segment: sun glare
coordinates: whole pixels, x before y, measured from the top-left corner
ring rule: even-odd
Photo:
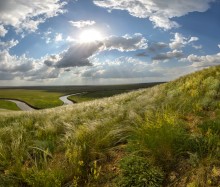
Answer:
[[[94,29],[88,29],[90,30],[86,30],[81,33],[79,38],[80,40],[80,42],[84,43],[95,42],[93,41],[98,41],[102,40],[103,37],[100,32]]]

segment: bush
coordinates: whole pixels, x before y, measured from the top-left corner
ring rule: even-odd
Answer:
[[[128,187],[132,186],[139,187],[146,187],[144,186],[153,187],[157,187],[162,186],[162,181],[163,183],[164,177],[163,172],[158,168],[150,165],[148,161],[144,158],[136,156],[129,156],[123,158],[120,165],[121,169],[121,175],[119,178],[118,186],[123,187]]]

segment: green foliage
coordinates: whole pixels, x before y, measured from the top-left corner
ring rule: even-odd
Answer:
[[[16,111],[20,110],[15,103],[13,103],[9,101],[0,100],[0,109],[15,110]]]
[[[31,168],[33,169],[27,169],[22,171],[22,176],[24,180],[25,183],[30,186],[39,187],[59,187],[62,185],[61,181],[63,180],[62,175],[63,175],[61,170],[56,171],[44,170],[40,170],[36,168]]]
[[[0,112],[0,186],[65,186],[114,186],[115,177],[120,176],[119,182],[120,186],[188,186],[192,185],[203,186],[219,186],[220,160],[220,89],[220,66],[207,69],[165,84],[112,97],[82,103],[71,106],[63,106],[52,109],[29,112]]]
[[[0,88],[0,98],[5,99],[3,98],[17,99],[23,101],[36,108],[42,109],[55,107],[62,105],[62,101],[59,100],[59,96],[77,93],[81,93],[85,92],[85,94],[68,97],[76,102],[79,102],[92,100],[105,97],[109,97],[118,94],[137,89],[150,87],[160,83],[145,83],[147,84],[121,85],[98,86],[65,86],[33,87],[29,87],[9,89]],[[13,110],[17,109],[14,104],[7,102],[8,103],[0,101],[0,108],[8,109]]]
[[[83,94],[70,96],[69,99],[74,101],[78,103],[82,102],[89,101],[102,98],[109,97],[119,94],[129,92],[126,90],[109,90],[107,91],[100,91],[85,93]]]
[[[164,175],[162,171],[160,169],[150,165],[146,158],[139,157],[135,156],[128,156],[124,158],[123,158],[121,162],[121,175],[118,182],[118,186],[123,187],[135,186],[136,187],[157,187],[162,186],[162,184],[164,179]]]
[[[192,152],[196,152],[200,159],[201,158],[207,157],[211,158],[215,158],[219,159],[220,157],[220,120],[218,119],[214,120],[209,120],[205,121],[198,126],[201,131],[201,133],[196,136],[194,135],[192,135],[190,141],[189,140],[190,147]]]
[[[158,119],[155,118],[155,124],[144,124],[141,126],[137,127],[134,129],[134,133],[132,133],[132,138],[129,145],[130,149],[140,153],[141,154],[150,156],[156,162],[162,166],[163,166],[163,168],[167,170],[171,168],[175,165],[177,161],[184,152],[189,145],[187,144],[187,140],[188,136],[186,132],[182,127],[175,124],[170,124],[166,121],[160,120],[161,125],[156,123]]]
[[[53,107],[62,105],[62,101],[59,100],[59,97],[64,94],[57,92],[50,92],[38,90],[18,89],[1,89],[0,92],[0,98],[5,98],[16,99],[27,102],[29,104],[34,107],[42,109],[45,108],[51,108]],[[1,108],[1,104],[0,106]]]

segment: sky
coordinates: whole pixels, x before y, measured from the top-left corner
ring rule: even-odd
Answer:
[[[60,85],[92,85],[115,84],[124,84],[154,82],[169,81],[198,70],[220,64],[220,0],[105,0],[34,0],[30,1],[24,0],[0,0],[0,86]]]

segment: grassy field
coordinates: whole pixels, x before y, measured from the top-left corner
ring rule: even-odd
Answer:
[[[68,97],[68,99],[69,99],[77,103],[89,101],[97,99],[105,98],[106,97],[110,97],[115,95],[125,93],[130,91],[128,90],[110,90],[106,91],[98,91],[90,92],[78,95],[76,95]]]
[[[10,110],[20,110],[15,103],[10,102],[8,101],[0,100],[0,108]]]
[[[39,109],[45,108],[49,108],[58,106],[62,105],[62,101],[59,100],[59,97],[65,94],[61,93],[51,92],[49,92],[42,90],[37,90],[19,89],[1,89],[0,92],[0,98],[6,98],[17,99],[25,102],[36,108],[41,108]],[[1,105],[1,102],[0,104],[0,108],[4,108],[5,106],[6,105]]]
[[[88,94],[80,96],[81,95],[69,98],[73,100],[73,101],[78,102],[86,101],[104,97],[108,97],[117,94],[137,89],[150,87],[160,83],[148,83],[144,84],[122,85],[99,86],[58,86],[36,87],[13,87],[9,89],[7,88],[0,88],[0,98],[6,98],[17,99],[23,101],[36,108],[41,109],[50,108],[63,105],[63,103],[59,99],[60,96],[69,94],[85,92],[88,92]],[[7,101],[8,105],[0,102],[0,108],[15,110],[16,108],[10,107],[13,105],[8,102]]]
[[[20,186],[49,187],[60,186],[67,187],[72,186],[77,187],[90,186],[104,187],[117,186],[123,187],[134,186],[141,187],[146,186],[157,187],[161,186],[196,187],[215,187],[220,186],[220,66],[209,68],[181,78],[175,81],[149,88],[118,95],[111,97],[77,104],[73,106],[64,106],[56,108],[31,112],[0,113],[0,186]]]

